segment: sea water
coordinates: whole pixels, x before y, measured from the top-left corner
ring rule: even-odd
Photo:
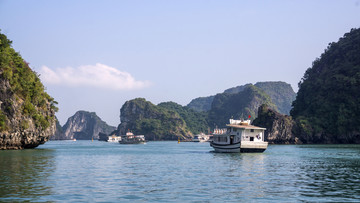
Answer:
[[[38,202],[268,202],[288,202],[301,201],[310,202],[333,201],[337,202],[352,201],[356,202],[360,201],[360,145],[270,145],[264,153],[244,154],[227,154],[215,153],[208,143],[149,142],[145,144],[135,145],[121,145],[117,143],[111,143],[95,141],[50,141],[36,149],[0,151],[0,202],[19,202],[23,201]]]

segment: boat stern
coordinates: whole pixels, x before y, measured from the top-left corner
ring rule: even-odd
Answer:
[[[260,142],[246,141],[242,141],[241,144],[240,148],[240,152],[245,153],[252,153],[250,152],[256,153],[263,152],[267,149],[268,143],[269,142]]]

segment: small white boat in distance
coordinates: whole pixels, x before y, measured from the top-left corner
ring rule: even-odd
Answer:
[[[199,135],[194,135],[194,136],[191,141],[194,142],[200,142]]]
[[[264,132],[266,128],[257,127],[257,126],[250,125],[251,120],[242,121],[244,120],[238,120],[230,119],[230,124],[228,124],[226,129],[214,129],[213,139],[210,143],[210,146],[214,148],[215,152],[236,153],[243,152],[241,153],[250,152],[263,152],[267,149],[268,143],[264,141]]]
[[[203,133],[201,133],[196,135],[192,138],[192,142],[205,142],[209,141],[210,137],[210,135],[207,135]]]
[[[199,141],[202,142],[208,142],[210,138],[210,135],[201,134],[203,135],[199,137]]]

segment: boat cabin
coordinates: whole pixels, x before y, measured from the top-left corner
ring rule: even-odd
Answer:
[[[117,142],[121,141],[121,136],[120,136],[110,135],[112,136],[108,136],[108,138],[107,142]]]
[[[258,142],[264,142],[264,132],[266,128],[257,127],[257,126],[250,125],[250,120],[244,121],[240,120],[236,120],[230,119],[230,124],[226,124],[227,128],[225,129],[218,129],[214,130],[214,135],[217,135],[215,136],[213,141],[218,143],[222,143],[231,144],[238,143],[243,141]]]

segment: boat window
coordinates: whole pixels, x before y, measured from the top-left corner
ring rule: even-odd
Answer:
[[[249,130],[252,132],[254,132],[254,129]]]
[[[227,142],[227,137],[218,137],[217,140],[219,142]]]
[[[250,141],[254,141],[254,137],[250,137]]]

